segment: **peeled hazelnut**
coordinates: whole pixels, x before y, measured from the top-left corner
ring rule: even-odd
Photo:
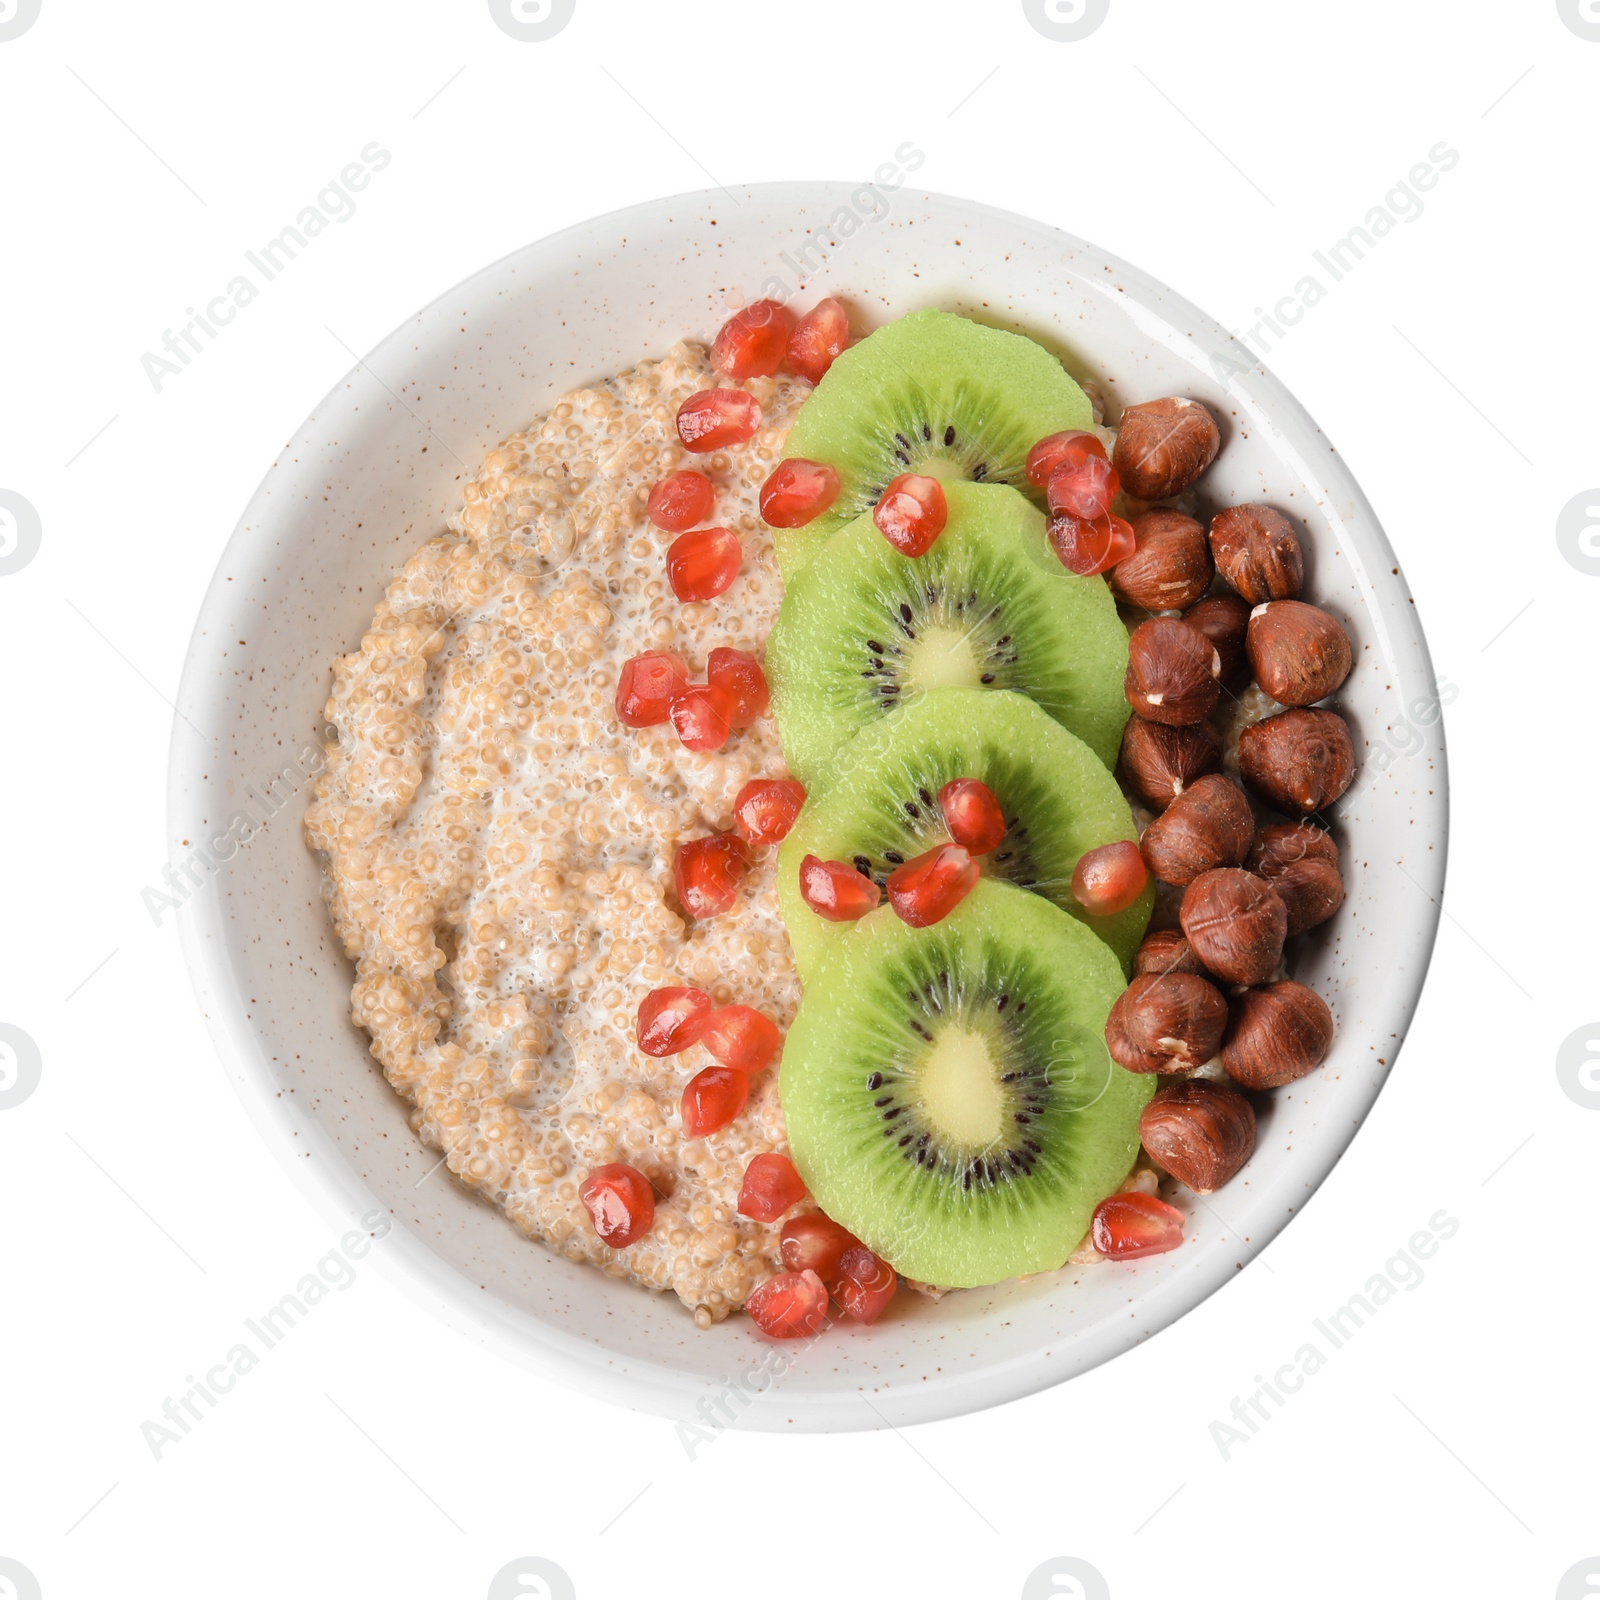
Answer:
[[[1186,938],[1204,966],[1230,984],[1260,984],[1271,978],[1281,959],[1288,921],[1286,905],[1267,881],[1236,867],[1224,867],[1202,873],[1187,887],[1180,908],[1180,921]]]
[[[1151,932],[1142,942],[1134,957],[1134,972],[1136,976],[1149,974],[1186,973],[1202,977],[1210,976],[1180,931],[1174,929]]]
[[[1171,726],[1182,726],[1200,722],[1215,708],[1219,693],[1220,657],[1205,637],[1176,618],[1155,618],[1142,623],[1129,638],[1129,662],[1125,678],[1125,696],[1138,716]]]
[[[1237,866],[1244,861],[1254,834],[1254,819],[1246,796],[1231,780],[1219,774],[1204,776],[1192,783],[1145,830],[1139,845],[1150,872],[1162,882],[1185,887],[1203,872],[1222,866]]]
[[[1247,785],[1283,812],[1309,814],[1320,811],[1347,790],[1355,774],[1355,752],[1348,726],[1337,713],[1318,709],[1293,709],[1251,725],[1239,736],[1238,753],[1240,772]]]
[[[1222,1062],[1230,1077],[1248,1089],[1278,1088],[1307,1075],[1323,1061],[1334,1037],[1333,1017],[1327,1005],[1312,989],[1285,979],[1250,991],[1235,1001],[1233,1018],[1222,1047]]]
[[[1344,888],[1339,870],[1337,846],[1326,832],[1306,824],[1275,824],[1260,831],[1252,847],[1247,863],[1249,869],[1269,881],[1284,901],[1289,915],[1288,931],[1290,938],[1329,919],[1344,901]]]
[[[1139,1127],[1141,1143],[1154,1161],[1197,1194],[1210,1194],[1224,1185],[1247,1163],[1256,1143],[1256,1115],[1249,1101],[1230,1085],[1194,1078],[1159,1090],[1142,1112]]]
[[[1305,707],[1330,696],[1342,685],[1352,668],[1352,648],[1347,633],[1335,618],[1320,608],[1293,599],[1260,604],[1250,613],[1246,641],[1247,655],[1257,683],[1282,706]]]
[[[1249,668],[1245,650],[1245,643],[1251,607],[1236,594],[1220,593],[1202,599],[1184,613],[1183,621],[1206,636],[1217,650],[1221,664],[1220,681],[1224,687],[1236,691],[1248,680]]]
[[[1107,1043],[1115,1060],[1134,1072],[1149,1070],[1145,1064],[1151,1056],[1162,1062],[1158,1070],[1169,1072],[1191,1070],[1216,1056],[1228,1018],[1228,1004],[1215,985],[1191,973],[1137,975],[1111,1009],[1118,1022],[1114,1029],[1108,1016]],[[1117,1050],[1126,1044],[1126,1057],[1125,1061]]]
[[[1205,721],[1182,727],[1172,727],[1134,717],[1125,724],[1119,769],[1125,783],[1152,809],[1163,810],[1196,779],[1220,768],[1222,757],[1221,737],[1211,723]]]
[[[1210,585],[1215,572],[1205,530],[1195,519],[1175,510],[1155,508],[1131,518],[1135,539],[1135,551],[1111,568],[1108,577],[1114,595],[1123,602],[1152,611],[1181,610],[1197,601]]]
[[[1191,486],[1216,458],[1222,440],[1216,422],[1206,407],[1186,398],[1168,397],[1129,407],[1122,414],[1112,460],[1126,492],[1146,501],[1166,499]]]
[[[1270,506],[1255,504],[1227,508],[1213,519],[1210,531],[1211,550],[1218,570],[1230,586],[1254,606],[1267,601],[1298,597],[1303,584],[1303,558],[1297,534],[1287,518]]]

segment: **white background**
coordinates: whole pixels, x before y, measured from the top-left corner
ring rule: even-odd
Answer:
[[[1558,552],[1557,513],[1599,477],[1593,120],[1600,55],[1546,0],[1425,5],[1118,0],[1090,39],[1050,43],[1011,0],[788,5],[579,0],[572,24],[548,43],[513,42],[480,1],[137,6],[46,0],[36,25],[1,48],[0,487],[26,495],[43,521],[38,558],[0,581],[7,865],[2,1020],[38,1042],[42,1084],[0,1120],[0,1556],[25,1564],[47,1600],[94,1594],[483,1597],[496,1570],[525,1553],[558,1562],[579,1594],[1014,1594],[1051,1557],[1091,1561],[1114,1596],[1556,1595],[1564,1572],[1600,1550],[1592,1468],[1595,1221],[1586,1178],[1600,1118],[1560,1089],[1558,1046],[1594,1016],[1594,666],[1600,583]],[[1446,920],[1414,1030],[1375,1112],[1305,1214],[1237,1280],[1178,1324],[1104,1369],[1010,1407],[896,1434],[721,1438],[691,1463],[669,1423],[587,1401],[489,1356],[423,1316],[368,1264],[158,1463],[139,1428],[328,1249],[326,1228],[261,1145],[221,1073],[192,1001],[172,920],[153,928],[138,899],[166,859],[162,806],[170,710],[192,618],[230,528],[279,446],[358,353],[452,283],[531,238],[635,200],[723,181],[865,176],[908,138],[928,153],[916,182],[1058,223],[1139,264],[1244,330],[1442,139],[1458,166],[1267,358],[1342,448],[1400,551],[1454,702],[1447,715],[1454,824]],[[348,220],[332,227],[158,395],[140,361],[373,139],[394,154]],[[1460,1228],[1402,1293],[1226,1461],[1210,1428],[1442,1208]]]

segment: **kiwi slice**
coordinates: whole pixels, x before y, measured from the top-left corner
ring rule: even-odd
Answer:
[[[1126,972],[1144,934],[1155,894],[1153,883],[1133,906],[1112,917],[1090,917],[1070,893],[1073,868],[1085,851],[1119,840],[1137,840],[1138,830],[1118,783],[1088,748],[1022,695],[950,687],[927,692],[897,716],[869,725],[843,748],[824,788],[809,798],[779,854],[778,897],[802,979],[807,979],[844,934],[846,925],[828,922],[810,911],[799,894],[799,866],[807,854],[850,863],[882,885],[897,865],[949,838],[936,800],[943,785],[957,778],[980,778],[998,798],[1009,829],[1001,843],[980,862],[985,874],[1042,895],[1075,917],[1108,945]]]
[[[1039,439],[1058,430],[1093,426],[1090,400],[1053,355],[1029,338],[930,308],[890,322],[839,356],[802,408],[786,443],[786,455],[827,462],[837,471],[842,489],[830,510],[803,528],[774,534],[780,568],[786,580],[810,560],[833,532],[874,506],[893,477],[912,472],[949,479],[1010,485],[1033,494],[1024,472],[1026,454]]]
[[[1138,1120],[1157,1080],[1127,1072],[1111,1060],[1102,1037],[1106,1016],[1123,987],[1122,972],[1108,947],[1048,900],[985,878],[953,913],[931,927],[913,930],[884,908],[851,926],[808,988],[785,1042],[779,1089],[795,1166],[823,1210],[907,1276],[947,1287],[975,1286],[1060,1267],[1086,1233],[1095,1207],[1128,1173],[1139,1147]]]
[[[1122,688],[1128,657],[1127,634],[1104,579],[1078,577],[1064,569],[1046,544],[1044,516],[1016,491],[1001,486],[950,483],[948,524],[927,554],[912,560],[895,551],[866,514],[842,529],[789,585],[766,650],[767,673],[786,760],[809,788],[829,770],[839,748],[863,727],[895,714],[925,691],[949,686],[1023,693],[1088,745],[1109,769],[1116,759],[1129,709]]]

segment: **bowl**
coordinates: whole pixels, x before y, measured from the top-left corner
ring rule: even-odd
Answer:
[[[1302,407],[1210,318],[1150,277],[1065,232],[975,203],[912,190],[899,175],[897,186],[789,182],[681,195],[628,208],[532,243],[481,271],[402,324],[323,399],[265,477],[226,548],[199,615],[185,665],[170,767],[170,824],[179,876],[200,882],[179,915],[194,985],[227,1072],[287,1171],[341,1231],[380,1211],[393,1222],[373,1258],[419,1302],[473,1338],[550,1377],[635,1408],[688,1419],[709,1395],[743,1427],[820,1431],[896,1426],[972,1411],[1064,1381],[1150,1337],[1223,1285],[1299,1211],[1342,1153],[1379,1093],[1418,997],[1434,939],[1445,864],[1446,780],[1435,681],[1417,612],[1377,518],[1339,456]],[[872,1329],[842,1326],[814,1343],[770,1344],[741,1316],[700,1332],[682,1305],[556,1257],[437,1168],[347,1016],[351,972],[320,901],[320,871],[300,835],[334,657],[354,648],[391,573],[444,524],[485,452],[576,384],[610,375],[687,337],[707,340],[741,299],[793,295],[800,308],[838,292],[872,323],[930,304],[1031,333],[1104,390],[1113,418],[1123,403],[1179,392],[1205,401],[1224,422],[1224,452],[1202,485],[1207,502],[1270,500],[1306,527],[1308,594],[1347,624],[1358,663],[1339,697],[1364,762],[1356,785],[1335,810],[1349,894],[1338,916],[1301,942],[1294,974],[1323,993],[1337,1018],[1336,1046],[1318,1073],[1271,1096],[1248,1169],[1192,1213],[1181,1249],[1132,1263],[1105,1263],[911,1304]]]

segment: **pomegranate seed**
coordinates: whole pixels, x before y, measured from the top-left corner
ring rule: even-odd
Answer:
[[[747,1073],[757,1072],[768,1064],[777,1050],[781,1040],[779,1029],[767,1016],[749,1006],[731,1005],[717,1009],[707,1018],[699,1040],[716,1061],[725,1066]]]
[[[707,673],[708,683],[728,696],[731,703],[730,724],[735,730],[747,728],[767,712],[769,702],[768,684],[761,665],[752,654],[728,647],[719,647],[709,652]]]
[[[836,358],[849,344],[849,331],[846,310],[838,300],[826,297],[800,319],[789,339],[787,355],[791,369],[814,384],[818,383]]]
[[[1115,914],[1129,907],[1139,898],[1148,880],[1148,873],[1138,846],[1130,841],[1120,841],[1088,851],[1079,859],[1073,874],[1071,887],[1075,899],[1093,915],[1103,916]]]
[[[837,1280],[832,1287],[846,1318],[865,1324],[875,1323],[893,1297],[897,1286],[897,1276],[893,1268],[864,1246],[856,1246],[846,1251],[839,1261]]]
[[[687,687],[689,676],[687,666],[676,655],[651,651],[634,657],[625,662],[620,674],[615,699],[615,707],[619,718],[626,727],[640,728],[667,721],[673,700]]]
[[[780,1273],[764,1281],[749,1296],[745,1308],[761,1332],[772,1338],[785,1339],[819,1334],[827,1328],[827,1288],[813,1271]]]
[[[748,869],[749,860],[745,845],[734,834],[717,833],[683,842],[677,847],[674,865],[675,885],[680,904],[692,917],[705,918],[726,912],[734,902],[739,880]]]
[[[669,717],[684,747],[695,752],[721,749],[729,737],[734,706],[732,698],[726,691],[713,685],[690,684],[673,702]]]
[[[654,1221],[655,1199],[649,1180],[632,1165],[616,1163],[603,1165],[592,1170],[579,1187],[579,1195],[601,1240],[615,1249],[622,1249],[633,1243],[649,1231]]]
[[[711,996],[695,987],[662,987],[650,991],[640,1003],[637,1021],[637,1041],[641,1052],[653,1057],[663,1057],[679,1053],[688,1048],[699,1038],[707,1020],[714,1010]]]
[[[795,321],[794,314],[779,302],[771,299],[760,299],[734,313],[722,326],[713,342],[711,357],[714,368],[737,381],[774,374],[783,362]]]
[[[647,517],[657,528],[676,533],[684,532],[709,516],[714,506],[715,492],[712,484],[704,475],[696,471],[686,469],[672,472],[652,486],[647,503]]]
[[[911,927],[925,927],[940,921],[960,904],[979,879],[979,866],[961,845],[952,843],[935,847],[898,867],[887,879],[888,900],[898,916]]]
[[[1127,1260],[1172,1250],[1183,1241],[1184,1216],[1180,1211],[1151,1195],[1138,1191],[1129,1191],[1110,1196],[1097,1207],[1092,1220],[1090,1238],[1094,1249],[1113,1260]]]
[[[938,478],[904,473],[889,483],[873,512],[874,524],[896,550],[915,559],[925,554],[946,526],[948,502]]]
[[[836,1277],[840,1261],[845,1252],[860,1245],[860,1241],[840,1225],[818,1212],[792,1218],[781,1228],[780,1249],[785,1266],[795,1271],[810,1270],[829,1281]]]
[[[769,845],[781,842],[789,833],[806,798],[805,788],[794,779],[753,780],[742,787],[734,801],[735,830],[751,845]]]
[[[1047,503],[1051,514],[1066,513],[1087,520],[1097,519],[1107,514],[1120,486],[1119,475],[1103,454],[1086,454],[1079,460],[1066,460],[1056,467],[1048,480]]]
[[[759,498],[761,516],[769,526],[787,529],[803,526],[827,510],[838,496],[841,486],[836,471],[827,464],[797,457],[782,461],[764,483]]]
[[[734,389],[701,390],[688,398],[679,409],[676,419],[677,432],[684,447],[693,453],[709,453],[745,442],[752,437],[760,423],[760,408],[754,397],[743,391]]]
[[[774,1222],[807,1195],[806,1187],[789,1157],[778,1153],[765,1153],[755,1156],[747,1166],[737,1204],[737,1212],[762,1223]]]
[[[877,883],[848,864],[835,861],[824,861],[814,855],[806,855],[798,872],[802,900],[817,914],[830,922],[845,922],[857,920],[881,904],[882,891]]]
[[[743,552],[738,536],[727,527],[711,527],[683,533],[667,548],[666,561],[669,581],[677,598],[685,603],[709,600],[728,589],[741,568]]]
[[[939,791],[938,800],[947,828],[953,841],[975,856],[986,854],[995,849],[1005,836],[1006,825],[999,802],[987,785],[976,779],[957,779],[948,783]]]
[[[1068,461],[1080,462],[1088,456],[1106,459],[1105,447],[1096,434],[1083,430],[1066,430],[1045,437],[1033,446],[1026,459],[1025,472],[1028,479],[1036,488],[1044,489],[1055,469]]]
[[[697,1138],[718,1130],[732,1122],[744,1108],[748,1098],[749,1082],[747,1074],[732,1068],[717,1066],[704,1069],[690,1080],[683,1093],[681,1104],[682,1123],[686,1133]]]
[[[1048,530],[1049,542],[1063,565],[1079,576],[1091,576],[1105,571],[1133,553],[1136,542],[1132,525],[1122,518],[1110,513],[1093,521],[1086,521],[1066,512],[1051,518]]]

